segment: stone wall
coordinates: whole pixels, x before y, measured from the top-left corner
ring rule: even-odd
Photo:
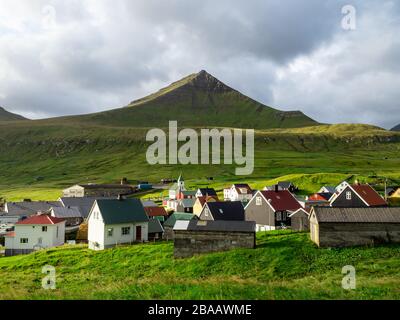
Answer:
[[[255,249],[255,232],[217,232],[195,231],[187,231],[175,230],[174,245],[174,258],[181,258],[190,257],[196,254],[225,251],[236,248],[244,248]]]

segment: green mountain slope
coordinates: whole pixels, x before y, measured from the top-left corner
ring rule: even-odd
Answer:
[[[241,249],[218,253],[206,254],[187,259],[173,259],[173,244],[169,242],[142,244],[127,246],[96,252],[87,249],[83,246],[67,246],[63,248],[46,250],[23,256],[0,258],[0,299],[158,299],[294,299],[400,299],[399,285],[400,245],[389,245],[364,248],[318,249],[309,239],[309,235],[305,233],[292,233],[288,231],[266,233],[257,234],[257,249]],[[42,267],[46,265],[56,266],[57,290],[42,290]],[[354,266],[357,271],[357,290],[343,290],[342,285],[342,268],[347,265]]]
[[[400,131],[400,124],[391,129],[391,131]]]
[[[27,120],[27,119],[20,115],[9,112],[3,108],[1,106],[0,108],[0,121],[10,121],[23,120]]]
[[[179,126],[198,127],[228,127],[261,129],[302,127],[319,124],[299,111],[285,112],[264,105],[242,94],[226,85],[205,71],[202,71],[184,78],[157,92],[141,99],[131,102],[127,107],[88,115],[63,118],[63,121],[80,121],[97,124],[116,126],[143,127],[167,127],[170,120],[177,120]]]

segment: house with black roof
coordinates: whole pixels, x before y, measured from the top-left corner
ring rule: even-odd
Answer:
[[[216,193],[215,189],[206,187],[208,188],[199,188],[196,193],[196,198],[203,197],[217,197],[217,193]]]
[[[229,201],[227,202],[206,202],[199,216],[200,220],[211,220],[218,221],[216,220],[229,221],[245,221],[245,213],[243,205],[241,201]]]
[[[89,248],[95,250],[101,250],[121,244],[131,244],[135,242],[141,242],[148,241],[148,223],[149,219],[140,200],[138,199],[124,199],[120,198],[109,200],[96,200],[88,216],[88,238]]]

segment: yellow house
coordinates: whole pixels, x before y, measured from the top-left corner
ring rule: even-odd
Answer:
[[[207,202],[214,202],[218,201],[218,198],[214,196],[210,196],[206,197],[202,196],[197,198],[193,206],[193,214],[199,216],[200,216],[201,213],[204,205]]]
[[[394,191],[390,197],[391,198],[393,198],[400,199],[400,188],[398,188],[395,192]]]

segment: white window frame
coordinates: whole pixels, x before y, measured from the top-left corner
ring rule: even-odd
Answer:
[[[123,236],[127,236],[131,234],[131,228],[130,226],[128,227],[121,227],[121,235]],[[124,231],[128,231],[127,233]]]
[[[352,200],[352,192],[351,191],[347,191],[346,194],[346,200]]]
[[[261,206],[262,204],[262,200],[261,196],[257,196],[256,199],[256,204],[257,206]]]
[[[29,243],[29,238],[20,238],[20,242],[21,244],[25,244]]]

